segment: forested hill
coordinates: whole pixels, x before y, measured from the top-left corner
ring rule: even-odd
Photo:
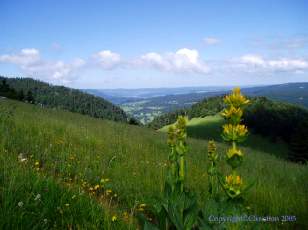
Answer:
[[[55,108],[62,109],[87,115],[94,117],[117,121],[126,122],[127,120],[127,116],[123,110],[105,99],[88,94],[76,89],[73,89],[62,86],[55,86],[36,80],[29,78],[8,78],[0,76],[0,96],[10,97],[11,98],[29,102],[51,108]]]
[[[308,161],[308,110],[303,107],[283,102],[273,101],[264,97],[252,97],[250,105],[245,108],[243,121],[250,129],[254,133],[269,138],[274,142],[278,140],[282,140],[287,143],[290,149],[290,153],[288,157],[292,160],[299,161]],[[190,118],[198,118],[216,114],[223,110],[224,106],[222,95],[217,97],[207,98],[189,108],[179,110],[165,114],[155,118],[148,126],[155,129],[158,129],[166,125],[174,123],[179,115],[186,115]]]

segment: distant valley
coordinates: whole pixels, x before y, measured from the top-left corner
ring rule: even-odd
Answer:
[[[205,98],[227,94],[233,86],[225,87],[194,87],[172,88],[140,89],[85,89],[84,91],[106,99],[119,106],[129,115],[134,117],[144,124],[151,122],[156,116],[182,108],[187,108]],[[276,85],[260,86],[247,86],[242,88],[242,91],[249,96],[264,96],[274,100],[286,102],[306,107],[308,107],[308,83],[289,83]]]

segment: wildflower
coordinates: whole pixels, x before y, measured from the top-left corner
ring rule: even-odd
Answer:
[[[240,122],[241,120],[242,114],[243,116],[243,111],[240,107],[236,108],[233,106],[230,107],[225,109],[221,112],[222,117],[223,116],[233,124],[236,124]]]
[[[241,193],[242,181],[241,177],[237,175],[238,176],[232,175],[227,175],[225,181],[226,181],[225,188],[228,194],[231,198],[234,198],[240,195]]]
[[[71,205],[68,203],[66,203],[65,206],[68,207]]]
[[[40,164],[39,161],[36,161],[35,164],[36,167],[39,167]]]
[[[111,219],[113,223],[114,222],[117,221],[117,216],[115,215],[113,215]]]
[[[41,199],[41,195],[39,194],[38,193],[34,199],[36,201]]]
[[[225,141],[233,141],[240,142],[244,140],[247,135],[248,131],[247,127],[244,125],[239,124],[235,125],[231,124],[225,124],[223,127],[223,132],[222,136]]]
[[[111,194],[112,192],[112,190],[111,189],[107,189],[106,191],[107,195]]]
[[[19,203],[18,201],[18,206],[21,207],[23,207],[24,204],[21,200]]]
[[[175,128],[172,124],[170,127],[169,125],[168,132],[168,140],[167,142],[170,147],[174,147],[176,142],[176,137]]]
[[[123,213],[123,217],[126,219],[128,219],[129,216],[127,211],[124,211]]]
[[[95,184],[94,190],[98,190],[100,187],[101,186],[97,184],[96,186]]]
[[[111,180],[108,178],[103,178],[99,181],[103,184],[109,182]]]
[[[232,147],[228,149],[227,154],[227,163],[234,169],[240,166],[243,160],[243,154],[240,150],[235,147]]]
[[[224,103],[230,106],[239,107],[244,106],[242,105],[247,105],[250,101],[243,96],[240,91],[240,88],[234,88],[231,94],[224,97]]]
[[[19,161],[22,162],[26,162],[27,160],[28,159],[24,157],[22,153],[21,152],[18,156]]]
[[[212,140],[211,139],[208,143],[208,156],[209,160],[214,161],[216,161],[218,157],[216,150],[217,149],[216,146],[215,142]]]
[[[138,206],[143,208],[147,206],[145,205],[147,204],[143,203]]]
[[[236,155],[241,157],[242,156],[244,155],[242,154],[241,150],[234,148],[230,148],[227,152],[227,157],[230,158],[231,158]]]

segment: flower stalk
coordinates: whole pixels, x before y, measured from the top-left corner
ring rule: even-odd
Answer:
[[[225,141],[230,143],[230,146],[226,153],[226,160],[229,165],[232,169],[232,173],[225,177],[225,181],[223,186],[229,198],[233,199],[241,197],[243,190],[243,183],[242,179],[237,170],[241,165],[243,161],[243,152],[239,149],[237,145],[245,140],[248,134],[248,130],[246,126],[242,124],[240,124],[242,119],[243,113],[243,108],[249,104],[249,100],[241,94],[240,88],[235,88],[230,95],[227,95],[224,99],[224,103],[226,104],[226,108],[222,111],[221,115],[227,120],[227,124],[223,125],[223,130],[222,137]]]

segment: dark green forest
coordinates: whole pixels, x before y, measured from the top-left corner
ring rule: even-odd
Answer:
[[[128,118],[124,111],[110,102],[98,97],[88,94],[76,89],[73,89],[62,86],[55,86],[36,80],[29,78],[6,78],[0,76],[0,96],[27,102],[40,105],[40,106],[65,110],[91,116],[92,117],[124,122],[127,122]]]

